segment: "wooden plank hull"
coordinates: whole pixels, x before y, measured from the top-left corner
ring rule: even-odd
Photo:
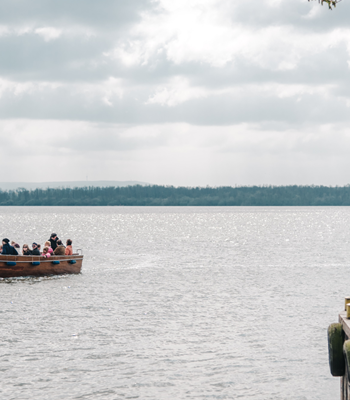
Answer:
[[[74,254],[70,256],[53,256],[47,259],[40,256],[14,256],[0,255],[0,278],[20,277],[27,276],[44,276],[70,274],[80,274],[82,267],[83,255]],[[40,262],[40,265],[35,265],[32,263],[37,263]],[[11,264],[16,263],[16,265],[8,265]],[[74,259],[75,263],[71,263]],[[53,263],[58,261],[60,263]]]

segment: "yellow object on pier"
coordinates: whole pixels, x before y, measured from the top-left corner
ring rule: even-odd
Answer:
[[[346,312],[347,308],[347,304],[350,303],[350,296],[346,296],[345,299],[345,305],[344,309]]]

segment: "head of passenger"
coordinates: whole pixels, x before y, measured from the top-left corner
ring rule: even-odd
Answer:
[[[46,255],[48,253],[49,247],[45,246],[43,249],[43,253],[41,254]]]
[[[2,240],[2,244],[4,245],[9,243],[10,242],[9,239],[5,238],[3,239]]]
[[[58,240],[57,243],[57,245],[62,246],[63,244],[61,240]]]
[[[72,244],[72,240],[70,239],[68,239],[66,243],[68,245],[66,246],[71,246]]]
[[[32,245],[32,249],[34,250],[34,249],[38,248],[37,242],[36,244],[35,241]]]
[[[46,247],[51,247],[51,245],[50,241],[46,241],[44,245]]]
[[[57,238],[57,234],[56,233],[52,233],[50,237],[50,239],[56,240],[55,239]]]
[[[23,254],[29,251],[29,248],[28,244],[24,244],[22,248],[22,252]]]
[[[39,244],[38,243],[37,247],[40,252],[41,249],[41,245]]]

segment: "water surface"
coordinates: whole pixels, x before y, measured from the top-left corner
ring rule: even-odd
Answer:
[[[44,242],[53,231],[65,240],[71,237],[74,248],[83,248],[85,256],[82,275],[45,278],[8,279],[0,281],[0,372],[0,399],[173,399],[289,399],[326,400],[339,398],[339,379],[330,376],[328,365],[326,328],[343,308],[343,297],[350,294],[349,279],[350,208],[342,207],[115,207],[1,207],[0,212],[0,236],[23,243]]]

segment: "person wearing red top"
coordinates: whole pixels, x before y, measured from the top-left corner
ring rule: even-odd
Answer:
[[[65,255],[71,255],[73,254],[72,245],[72,240],[68,239],[66,243],[67,245],[65,252]]]

